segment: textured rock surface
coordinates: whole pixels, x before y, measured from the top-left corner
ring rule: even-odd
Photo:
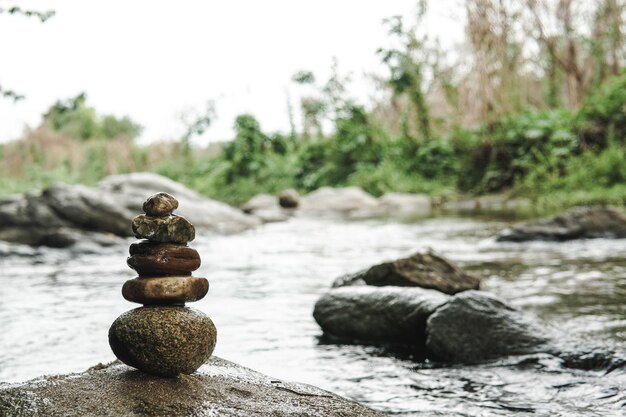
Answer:
[[[172,213],[176,209],[178,208],[178,201],[172,196],[167,193],[161,192],[153,195],[146,200],[143,204],[142,208],[144,212],[148,215],[153,216],[166,216]]]
[[[169,277],[145,278],[138,278],[126,281],[122,288],[122,295],[126,300],[142,304],[171,304],[197,301],[203,298],[207,293],[209,288],[209,284],[207,279],[199,277],[186,276],[178,277],[171,276]]]
[[[281,207],[290,209],[297,208],[300,202],[300,196],[298,192],[294,189],[286,189],[282,191],[278,194],[278,202]]]
[[[127,225],[140,210],[147,194],[163,191],[175,195],[183,207],[179,212],[199,228],[224,233],[232,233],[242,231],[260,224],[260,220],[252,216],[247,216],[240,211],[223,203],[208,199],[169,179],[152,173],[134,173],[107,177],[95,187],[88,187],[77,185],[57,184],[48,188],[41,193],[3,197],[0,201],[0,240],[37,246],[70,247],[86,241],[103,245],[119,243],[115,236],[128,237],[133,235]]]
[[[325,333],[336,338],[353,341],[400,343],[423,346],[426,340],[425,331],[427,318],[431,315],[436,308],[443,305],[450,297],[437,291],[415,288],[403,288],[391,287],[377,288],[366,286],[333,289],[318,300],[314,309],[313,316]]]
[[[307,385],[280,381],[222,359],[213,357],[193,375],[182,375],[175,379],[165,379],[140,373],[118,363],[96,366],[83,373],[45,377],[19,384],[0,384],[0,415],[16,417],[155,416],[186,417],[190,416],[277,417],[298,416],[307,417],[382,417],[382,414],[326,391]]]
[[[546,327],[527,315],[509,306],[489,293],[474,291],[468,291],[456,295],[431,315],[427,322],[427,338],[426,347],[432,356],[440,360],[456,362],[476,362],[504,356],[550,351],[550,339],[546,332]]]
[[[480,283],[479,279],[464,272],[459,267],[442,257],[432,252],[425,254],[417,253],[409,257],[376,265],[366,270],[337,278],[332,287],[337,287],[363,284],[375,286],[416,286],[429,289],[435,289],[448,294],[454,294],[465,290],[478,289]]]
[[[581,206],[576,207],[561,215],[521,224],[504,231],[497,237],[497,241],[509,241],[520,242],[534,240],[542,240],[561,241],[584,238],[597,238],[601,237],[612,238],[626,238],[626,214],[617,208]]]
[[[216,329],[212,321],[204,314],[194,309],[186,307],[141,307],[124,313],[115,320],[109,331],[109,343],[116,356],[125,363],[138,369],[151,374],[171,377],[180,374],[191,374],[210,358],[216,343]]]
[[[188,220],[181,216],[171,215],[164,217],[154,217],[143,215],[138,215],[132,219],[132,230],[136,237],[142,239],[147,239],[154,242],[167,243],[174,243],[185,244],[195,239],[195,228]]]
[[[147,241],[130,244],[130,256],[127,260],[127,264],[133,269],[137,271],[140,276],[184,275],[188,275],[200,267],[201,263],[200,257],[197,251],[190,247],[166,243],[156,243]]]

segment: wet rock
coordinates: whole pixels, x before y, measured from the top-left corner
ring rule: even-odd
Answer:
[[[174,197],[169,194],[164,192],[160,192],[149,197],[143,204],[142,208],[145,213],[150,216],[165,216],[169,215],[177,208],[179,203]]]
[[[147,241],[130,244],[130,256],[127,260],[127,264],[141,276],[178,275],[188,275],[199,268],[201,264],[201,260],[197,251],[190,247],[167,243],[156,243]]]
[[[454,296],[444,305],[439,308],[428,318],[426,346],[431,356],[439,360],[454,362],[478,362],[505,356],[551,351],[549,336],[546,331],[546,327],[526,314],[509,306],[491,294],[477,291],[466,291]]]
[[[432,204],[431,199],[428,195],[422,194],[398,193],[387,193],[379,198],[382,210],[388,215],[407,216],[428,216],[432,211]]]
[[[479,288],[480,280],[466,273],[453,263],[432,252],[424,254],[418,252],[409,257],[376,265],[366,270],[337,278],[332,286],[337,287],[364,284],[374,286],[415,286],[430,289],[435,289],[448,294],[453,294],[463,291]]]
[[[425,331],[427,319],[435,310],[446,302],[449,297],[437,291],[415,288],[403,288],[391,287],[377,288],[366,286],[333,289],[320,298],[315,305],[313,316],[317,322],[327,335],[338,339],[351,341],[408,344],[423,347],[426,339]]]
[[[199,277],[185,276],[178,277],[174,276],[162,277],[144,278],[137,278],[126,281],[122,288],[122,295],[126,300],[146,305],[157,304],[180,304],[201,300],[207,293],[209,288],[209,284],[207,279]]]
[[[617,208],[592,206],[580,206],[572,209],[563,214],[540,220],[524,223],[504,231],[497,237],[497,241],[508,241],[519,242],[535,240],[563,241],[584,238],[626,238],[626,214]]]
[[[188,220],[181,216],[171,215],[164,217],[152,217],[144,215],[138,215],[132,219],[132,230],[137,238],[146,239],[154,242],[171,243],[178,243],[183,244],[192,241],[195,237],[195,228]]]
[[[315,212],[335,212],[347,214],[352,212],[361,211],[371,211],[379,208],[379,200],[357,187],[335,188],[327,187],[323,187],[305,196],[301,200],[301,209],[306,211]]]
[[[141,307],[124,313],[115,320],[109,331],[109,343],[117,358],[129,365],[150,374],[171,377],[181,374],[191,374],[203,364],[212,355],[216,342],[216,329],[211,319],[202,313],[194,309],[186,307],[176,307],[155,306],[153,307]]]
[[[380,413],[326,391],[307,385],[281,381],[213,356],[195,375],[180,375],[176,380],[166,379],[137,372],[117,362],[112,364],[95,366],[84,373],[45,377],[19,384],[0,384],[0,415],[30,417],[133,416],[167,416],[176,417],[201,416],[238,416],[242,417],[291,416],[325,417],[330,416],[357,417],[383,417]]]
[[[300,202],[300,196],[298,192],[294,189],[290,188],[282,191],[278,195],[278,201],[280,206],[284,208],[290,209],[297,208]]]

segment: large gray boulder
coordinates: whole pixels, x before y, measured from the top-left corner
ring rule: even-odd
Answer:
[[[433,205],[430,196],[423,194],[399,193],[392,192],[385,194],[379,198],[381,209],[384,213],[391,216],[408,217],[412,216],[416,217],[427,216],[431,214]]]
[[[355,212],[375,211],[379,209],[379,202],[376,198],[357,187],[334,188],[328,187],[322,187],[312,192],[301,198],[300,209],[306,212],[333,212],[343,214],[349,214]]]
[[[119,363],[96,366],[83,373],[57,376],[49,376],[18,384],[0,384],[0,415],[16,417],[149,416],[239,416],[243,417],[264,416],[328,416],[381,417],[380,413],[321,389],[307,385],[277,380],[220,358],[213,357],[193,375],[182,375],[175,379],[161,378],[142,373]]]
[[[511,307],[491,294],[478,291],[467,291],[454,296],[444,305],[438,309],[428,318],[426,347],[432,357],[439,360],[453,362],[477,362],[510,355],[517,355],[541,352],[550,352],[554,350],[545,326],[527,314]]]
[[[621,210],[609,207],[589,206],[580,206],[572,209],[561,215],[520,224],[504,231],[497,237],[497,241],[508,241],[519,242],[535,240],[562,241],[585,238],[626,238],[626,214]]]
[[[426,340],[425,333],[427,319],[434,311],[448,300],[449,296],[436,291],[417,288],[407,288],[389,287],[379,288],[364,286],[357,286],[333,289],[319,299],[315,305],[313,316],[325,333],[332,338],[354,342],[395,343],[424,346]]]
[[[148,173],[135,173],[108,177],[95,187],[88,187],[80,185],[56,184],[38,193],[32,193],[0,199],[0,240],[37,246],[68,247],[88,242],[100,245],[114,245],[121,238],[133,236],[130,226],[133,217],[142,212],[142,204],[149,195],[162,191],[175,195],[179,201],[181,208],[177,212],[192,222],[197,228],[224,233],[238,232],[260,224],[256,217],[247,216],[240,211],[223,203],[206,198],[176,182],[156,174]]]
[[[437,290],[447,294],[453,294],[463,291],[479,288],[480,279],[466,273],[450,261],[431,251],[425,254],[416,253],[409,257],[375,265],[366,270],[340,277],[336,279],[332,286],[337,287],[356,285],[387,286],[413,286]]]

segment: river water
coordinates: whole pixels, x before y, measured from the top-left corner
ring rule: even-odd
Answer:
[[[337,276],[431,247],[483,279],[482,287],[575,338],[616,346],[621,351],[626,350],[626,240],[585,240],[562,243],[496,243],[491,237],[507,225],[503,221],[445,217],[428,219],[408,224],[378,220],[346,221],[330,218],[302,218],[266,225],[241,234],[226,236],[201,236],[191,244],[201,253],[203,265],[195,275],[207,277],[211,283],[208,297],[190,305],[207,313],[218,327],[218,342],[215,354],[273,376],[313,384],[392,415],[413,416],[613,416],[626,415],[626,372],[619,370],[610,373],[563,369],[555,358],[545,355],[506,358],[497,362],[471,366],[440,366],[415,362],[400,354],[391,354],[374,347],[325,344],[311,313],[315,302]],[[89,254],[73,254],[68,251],[48,249],[26,250],[0,256],[0,382],[24,381],[43,374],[77,372],[114,359],[107,342],[108,327],[119,314],[136,306],[121,299],[121,284],[135,275],[125,264],[127,245]]]

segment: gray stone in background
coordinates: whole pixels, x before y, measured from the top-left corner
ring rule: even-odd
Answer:
[[[29,193],[0,199],[0,240],[37,246],[66,247],[75,247],[82,242],[105,245],[116,244],[116,237],[132,237],[130,225],[137,212],[141,212],[146,194],[162,192],[176,194],[181,206],[179,212],[198,228],[223,233],[233,233],[242,231],[260,224],[259,218],[247,216],[239,210],[220,202],[203,197],[182,185],[162,176],[151,173],[134,173],[107,177],[95,187],[89,187],[78,185],[56,184],[39,193]]]
[[[409,257],[379,264],[360,272],[343,276],[336,279],[332,286],[338,287],[364,284],[374,286],[414,286],[441,291],[447,294],[453,294],[463,291],[479,288],[480,280],[468,274],[451,262],[433,252],[424,254],[416,253]]]
[[[425,332],[427,319],[434,311],[448,300],[448,296],[437,291],[418,288],[356,286],[333,289],[318,300],[314,309],[313,316],[325,333],[336,338],[351,341],[356,341],[409,344],[423,347],[426,339]]]
[[[456,295],[429,317],[427,323],[427,337],[426,346],[431,356],[439,360],[451,362],[478,362],[505,356],[545,352],[553,350],[546,326],[535,320],[531,316],[509,306],[491,294],[477,291],[466,291]]]
[[[213,357],[195,373],[172,379],[159,378],[136,371],[117,362],[112,364],[95,366],[84,373],[44,377],[18,384],[0,384],[0,415],[16,417],[151,416],[187,417],[192,416],[259,417],[273,416],[278,417],[298,416],[305,417],[383,417],[380,413],[326,391],[308,385],[281,381],[219,358]]]
[[[520,242],[536,240],[562,241],[585,238],[626,238],[626,214],[621,210],[609,207],[589,206],[580,206],[572,209],[563,214],[544,219],[537,220],[520,224],[504,231],[497,237],[497,241],[505,241]]]

